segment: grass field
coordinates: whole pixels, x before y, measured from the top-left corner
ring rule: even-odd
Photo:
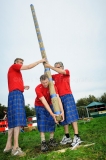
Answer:
[[[49,152],[43,153],[40,150],[40,136],[38,131],[37,130],[35,131],[20,133],[20,137],[19,140],[20,146],[26,153],[26,157],[21,158],[17,157],[12,157],[10,153],[4,154],[3,151],[4,148],[6,143],[7,138],[7,134],[0,134],[0,160],[45,160],[90,160],[106,160],[106,116],[104,117],[94,118],[89,122],[83,123],[85,122],[79,123],[81,122],[80,120],[78,124],[79,128],[79,133],[81,137],[82,140],[84,141],[81,146],[75,150],[71,150],[69,144],[63,146],[59,145],[55,148],[50,148]],[[62,138],[64,134],[63,129],[63,127],[59,126],[61,127],[56,127],[55,138],[58,143]],[[68,148],[67,149],[65,152],[61,153],[57,152],[59,150],[64,148]],[[71,124],[70,126],[70,134],[72,138],[73,136],[73,132]],[[85,144],[89,144],[91,143],[95,143],[94,145],[86,147],[82,146]],[[47,142],[49,139],[49,135],[47,132],[46,136]]]

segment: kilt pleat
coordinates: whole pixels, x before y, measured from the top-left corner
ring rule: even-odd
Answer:
[[[10,92],[8,96],[8,117],[7,115],[8,119],[8,126],[9,128],[13,128],[19,126],[26,126],[26,117],[25,108],[24,97],[22,92],[18,90],[13,90],[15,91]]]
[[[76,121],[80,118],[79,117],[75,102],[74,98],[72,94],[66,94],[68,95],[60,96],[63,106],[65,116],[65,120],[62,122],[59,123],[62,125],[66,125]]]
[[[55,130],[55,121],[54,120],[48,111],[43,107],[39,106],[35,106],[36,115],[37,119],[37,124],[39,132],[54,132]],[[52,111],[53,111],[53,107],[51,106]]]

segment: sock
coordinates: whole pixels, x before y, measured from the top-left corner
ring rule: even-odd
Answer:
[[[69,133],[65,134],[65,135],[68,139],[70,137],[69,134]]]
[[[50,139],[53,139],[54,138],[54,134],[50,134]]]
[[[76,135],[78,138],[79,136],[79,134],[73,134]]]
[[[45,141],[45,135],[41,135],[41,142],[44,141]]]

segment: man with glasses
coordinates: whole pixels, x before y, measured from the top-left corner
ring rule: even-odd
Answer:
[[[8,117],[7,115],[8,121],[8,129],[9,127],[8,133],[8,137],[7,141],[6,146],[3,152],[6,153],[12,151],[11,154],[14,156],[25,156],[25,153],[19,147],[18,141],[20,129],[21,126],[26,126],[26,120],[25,107],[24,98],[23,94],[24,90],[28,90],[29,88],[29,86],[24,86],[23,78],[22,77],[21,70],[27,70],[33,68],[39,64],[44,62],[47,60],[43,59],[42,59],[38,61],[28,65],[23,65],[23,62],[24,60],[20,58],[16,58],[14,61],[14,64],[11,65],[8,71],[8,88],[9,92],[8,99]],[[14,140],[14,145],[12,148],[12,137]]]
[[[76,146],[81,143],[81,142],[78,132],[78,128],[77,121],[79,118],[76,106],[72,92],[70,85],[70,73],[68,69],[64,69],[64,66],[62,62],[56,62],[54,65],[54,67],[47,63],[45,65],[46,67],[51,69],[59,73],[57,74],[52,75],[52,77],[55,82],[55,84],[58,90],[58,92],[62,102],[65,116],[65,120],[62,122],[59,123],[64,126],[64,130],[65,134],[63,137],[61,142],[59,143],[64,144],[71,143],[72,148],[73,147]],[[74,137],[72,142],[72,139],[70,138],[68,125],[71,124],[71,122],[74,130]]]

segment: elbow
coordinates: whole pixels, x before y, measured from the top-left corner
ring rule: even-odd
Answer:
[[[61,71],[61,74],[66,74],[66,72],[65,71]]]
[[[31,69],[31,66],[29,65],[28,64],[27,69]]]

